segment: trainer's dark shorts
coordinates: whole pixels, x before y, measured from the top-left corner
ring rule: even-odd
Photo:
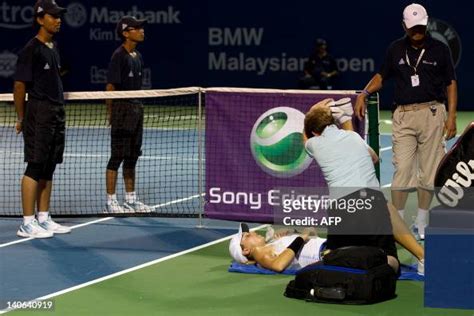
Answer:
[[[126,102],[114,102],[112,106],[111,123],[111,152],[112,156],[131,159],[138,158],[141,154],[141,150],[143,134],[143,120],[144,114],[143,105]]]
[[[24,162],[40,163],[49,162],[58,163],[62,163],[65,143],[65,111],[63,105],[54,103],[47,100],[41,100],[31,99],[27,101],[25,108],[25,116],[23,122],[24,156]]]
[[[366,201],[367,208],[359,208],[356,212],[350,213],[342,209],[335,210],[331,209],[329,212],[330,216],[341,216],[341,223],[337,226],[328,227],[327,246],[328,249],[335,249],[347,246],[371,246],[381,248],[389,255],[398,258],[394,239],[392,231],[392,226],[390,218],[390,213],[388,209],[387,202],[382,192],[370,189],[362,189],[342,198],[347,201],[354,200],[361,200]]]

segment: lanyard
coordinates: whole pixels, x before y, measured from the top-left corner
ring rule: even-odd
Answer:
[[[405,53],[406,57],[407,65],[414,69],[415,75],[417,72],[417,68],[421,60],[424,53],[425,53],[425,50],[424,47],[420,53],[415,66],[412,66],[408,57],[407,51],[407,49]]]

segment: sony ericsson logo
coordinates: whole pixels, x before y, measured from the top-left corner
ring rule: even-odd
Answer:
[[[460,200],[463,199],[466,189],[471,187],[474,181],[474,160],[470,160],[468,163],[461,161],[456,166],[456,172],[446,181],[437,194],[438,199],[444,204],[448,206],[453,207],[457,206]]]
[[[256,162],[264,172],[276,177],[283,178],[291,177],[300,174],[311,164],[312,160],[307,154],[305,150],[302,135],[304,124],[304,114],[296,109],[288,107],[277,107],[269,110],[262,114],[256,121],[252,129],[250,139],[250,145],[252,154]]]
[[[445,22],[441,20],[433,18],[430,18],[428,25],[428,30],[432,37],[442,42],[447,45],[450,49],[453,60],[455,67],[460,62],[462,50],[461,40],[458,34],[452,26]]]
[[[16,63],[17,59],[17,55],[14,54],[8,51],[4,51],[0,53],[0,77],[4,77],[7,78],[13,75],[15,71]]]

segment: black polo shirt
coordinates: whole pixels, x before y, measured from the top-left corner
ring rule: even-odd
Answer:
[[[26,83],[26,89],[29,99],[47,100],[59,104],[64,104],[63,87],[60,75],[60,58],[55,42],[53,48],[50,48],[35,37],[28,42],[24,48],[20,51],[17,62],[14,80]]]
[[[323,72],[330,73],[338,70],[337,66],[336,61],[332,56],[328,54],[322,57],[320,57],[316,54],[309,58],[309,63],[311,66],[311,70],[313,77],[317,80],[319,84],[333,85],[335,78],[334,76],[329,78],[322,77],[321,73]]]
[[[451,81],[456,79],[452,58],[448,47],[441,42],[427,35],[424,46],[418,49],[411,46],[408,36],[395,41],[390,45],[386,54],[384,62],[379,72],[384,81],[393,77],[395,80],[395,89],[394,100],[395,104],[400,105],[426,102],[436,100],[444,103],[446,99],[446,87],[451,84]],[[419,77],[419,85],[415,87],[412,86],[411,76],[415,74],[414,69],[407,64],[407,55],[411,66],[415,66],[420,55],[423,49],[425,49],[424,53],[417,67],[417,73]]]
[[[122,45],[114,51],[109,64],[107,78],[107,82],[114,85],[117,90],[142,90],[142,80],[143,62],[142,55],[135,49],[136,56],[132,56]]]

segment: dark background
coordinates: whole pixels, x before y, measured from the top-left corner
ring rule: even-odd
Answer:
[[[105,72],[111,53],[121,43],[113,38],[116,21],[121,14],[135,8],[148,16],[150,22],[146,29],[146,41],[138,47],[144,57],[146,65],[146,87],[157,89],[190,86],[224,86],[241,87],[296,88],[298,78],[302,72],[302,59],[308,57],[316,38],[322,37],[328,41],[330,53],[336,57],[341,68],[341,75],[337,89],[361,90],[380,65],[386,49],[391,42],[404,34],[401,24],[403,8],[413,1],[293,1],[194,1],[148,1],[86,0],[72,1],[58,0],[59,4],[69,9],[68,16],[64,18],[61,32],[57,38],[63,57],[63,65],[70,70],[64,79],[66,91],[103,90],[105,85]],[[430,27],[438,38],[444,38],[451,48],[456,63],[459,87],[459,108],[467,110],[474,108],[474,95],[467,90],[473,85],[474,45],[471,22],[474,5],[472,1],[420,1],[426,8],[431,19]],[[35,1],[15,0],[1,0],[0,5],[0,31],[3,40],[0,44],[0,92],[11,92],[13,73],[18,52],[36,32],[32,27],[32,7]],[[247,70],[233,64],[232,58],[238,58],[241,53],[246,63],[273,58],[278,65],[261,73],[247,64]],[[383,108],[390,108],[392,88],[388,83],[382,92]],[[210,62],[210,56],[219,57],[224,52],[227,61],[217,69]],[[260,33],[260,41],[245,41],[244,32]],[[220,41],[221,37],[209,35],[228,32],[228,41]],[[231,41],[240,33],[242,41]],[[289,65],[282,68],[282,62]]]

